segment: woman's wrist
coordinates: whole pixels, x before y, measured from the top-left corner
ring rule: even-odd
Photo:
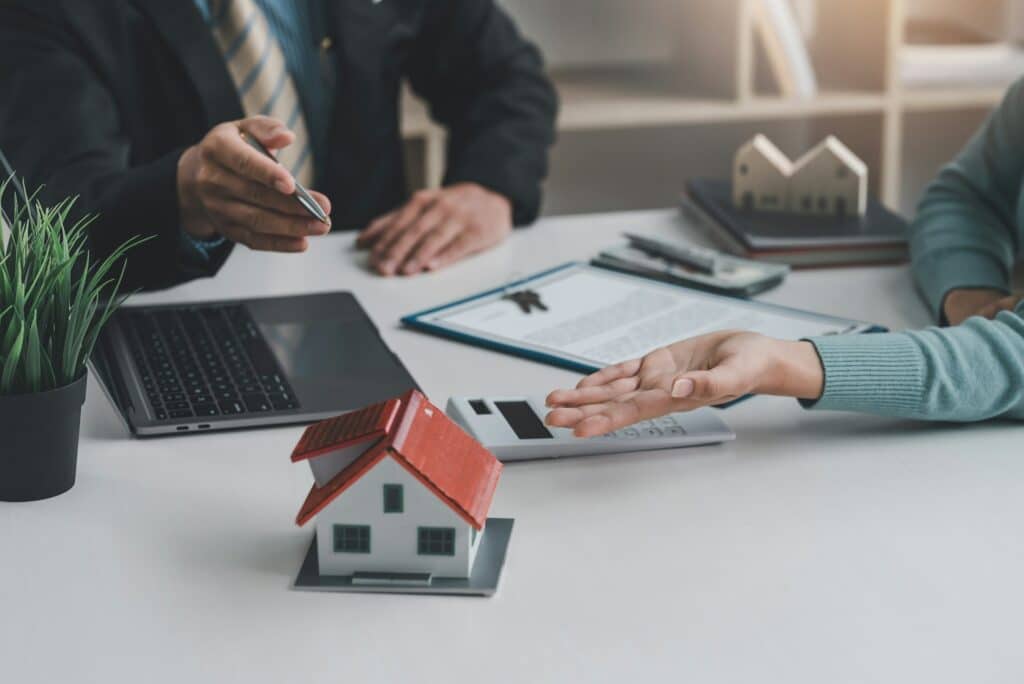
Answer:
[[[757,393],[792,397],[800,399],[815,400],[820,398],[824,390],[824,370],[819,356],[813,344],[806,341],[771,340],[773,348],[770,354],[770,371],[767,375],[765,384],[759,388]]]

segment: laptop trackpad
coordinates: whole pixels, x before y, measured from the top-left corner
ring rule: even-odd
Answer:
[[[307,321],[257,324],[293,386],[304,409],[316,411],[318,406],[337,408],[349,396],[360,405],[386,399],[402,393],[413,385],[405,370],[396,361],[371,324],[365,321],[321,319]]]

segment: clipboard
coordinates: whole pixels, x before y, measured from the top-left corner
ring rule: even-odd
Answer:
[[[672,341],[723,329],[746,328],[789,339],[823,335],[887,332],[883,327],[866,322],[820,314],[783,306],[708,293],[576,262],[572,262],[448,303],[401,318],[405,327],[586,374],[593,373],[607,365],[635,358]]]

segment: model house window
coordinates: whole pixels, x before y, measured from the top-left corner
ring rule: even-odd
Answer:
[[[402,513],[404,510],[404,501],[403,486],[400,484],[383,484],[383,513]]]
[[[370,553],[370,527],[365,525],[334,525],[333,529],[334,537],[334,551],[337,553]]]
[[[451,556],[455,555],[454,547],[455,537],[455,528],[427,527],[420,527],[418,530],[418,555],[442,555]]]

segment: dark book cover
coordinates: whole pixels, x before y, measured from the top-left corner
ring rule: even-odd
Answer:
[[[890,250],[905,250],[908,232],[906,220],[870,198],[865,216],[832,217],[780,212],[764,212],[739,209],[732,205],[731,182],[711,179],[694,179],[687,183],[688,194],[696,204],[750,254],[791,251],[848,249],[861,251],[876,248],[886,248]]]

